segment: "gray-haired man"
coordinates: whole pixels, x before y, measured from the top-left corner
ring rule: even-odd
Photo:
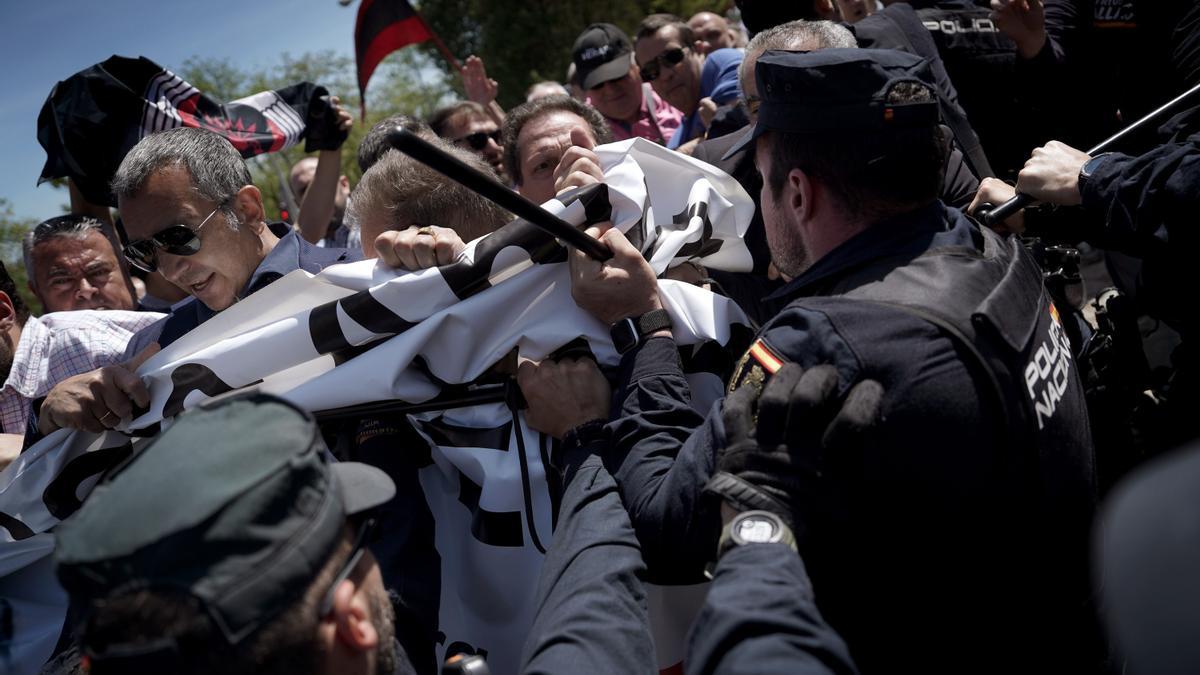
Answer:
[[[111,230],[94,217],[71,214],[48,219],[26,234],[22,241],[24,260],[30,289],[42,304],[46,313],[79,310],[133,310],[136,304],[130,279],[118,252],[119,245]]]

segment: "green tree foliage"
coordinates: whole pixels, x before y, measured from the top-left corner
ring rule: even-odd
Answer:
[[[632,36],[642,18],[656,12],[674,13],[685,19],[700,11],[724,12],[731,2],[718,0],[531,0],[517,3],[506,0],[421,0],[419,10],[431,27],[443,40],[460,61],[469,55],[476,54],[484,60],[489,76],[500,84],[498,99],[503,107],[510,108],[523,102],[527,86],[541,80],[564,81],[574,41],[587,25],[597,22],[614,23]],[[449,73],[450,68],[430,43],[421,47]]]
[[[324,86],[355,115],[355,125],[343,148],[342,171],[355,185],[360,175],[356,160],[356,150],[362,138],[373,124],[389,115],[402,112],[424,117],[453,96],[447,73],[432,64],[428,55],[410,48],[391,54],[377,69],[369,85],[366,121],[361,118],[355,64],[352,57],[331,51],[294,55],[283,53],[276,64],[263,68],[244,68],[226,59],[190,58],[179,70],[179,75],[202,91],[222,101],[229,101],[268,89],[277,89],[304,81],[309,81]],[[302,143],[285,151],[259,156],[249,161],[254,183],[261,190],[269,218],[278,217],[282,204],[282,185],[287,179],[291,166],[305,155]]]
[[[18,291],[28,308],[36,315],[41,313],[41,304],[28,289],[28,278],[23,261],[21,241],[25,234],[37,224],[37,220],[15,218],[10,201],[0,197],[0,258],[9,274],[13,279]]]

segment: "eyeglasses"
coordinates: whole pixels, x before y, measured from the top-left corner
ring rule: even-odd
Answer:
[[[350,554],[333,580],[330,586],[324,595],[318,609],[318,618],[322,618],[328,615],[333,609],[334,597],[337,587],[351,575],[363,556],[367,545],[371,540],[377,521],[373,518],[367,518],[360,526]]]
[[[173,255],[189,256],[198,252],[202,246],[199,232],[216,213],[228,204],[227,200],[220,204],[202,220],[195,230],[185,225],[179,224],[169,226],[151,236],[150,238],[131,241],[123,250],[124,255],[131,264],[149,273],[155,272],[157,268],[156,252],[159,248]]]
[[[651,82],[658,78],[661,73],[662,63],[669,67],[676,66],[684,60],[685,52],[684,48],[673,48],[664,51],[653,59],[640,68],[641,79],[645,82]]]
[[[489,139],[494,140],[499,146],[501,138],[501,130],[496,130],[492,132],[478,132],[470,134],[454,140],[454,144],[465,142],[474,150],[481,151],[486,147]]]

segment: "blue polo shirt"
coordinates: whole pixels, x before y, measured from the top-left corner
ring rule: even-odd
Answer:
[[[358,252],[347,249],[318,247],[306,241],[286,223],[276,222],[267,225],[280,238],[275,247],[267,254],[251,276],[238,296],[239,300],[243,299],[298,268],[314,274],[331,265],[359,260],[361,256]],[[135,354],[155,340],[164,348],[188,332],[219,313],[193,297],[175,306],[169,316],[147,327],[133,336],[126,352],[127,357]]]

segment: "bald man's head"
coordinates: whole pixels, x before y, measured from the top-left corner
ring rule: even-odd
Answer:
[[[696,51],[706,54],[721,48],[735,47],[737,42],[735,34],[724,17],[711,12],[699,12],[690,18],[687,23],[694,35]]]

